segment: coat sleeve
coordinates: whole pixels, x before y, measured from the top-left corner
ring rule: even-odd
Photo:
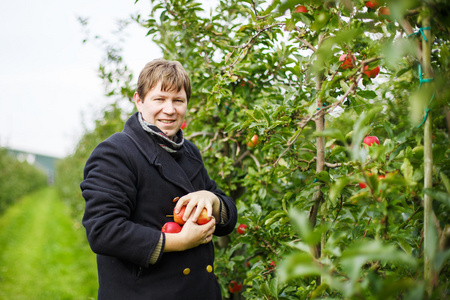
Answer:
[[[226,195],[222,190],[218,188],[216,182],[210,178],[202,160],[201,155],[198,149],[195,145],[190,142],[189,141],[190,149],[197,158],[202,161],[203,166],[202,171],[202,176],[205,181],[206,190],[210,191],[214,194],[221,199],[228,216],[228,221],[220,225],[220,223],[216,225],[216,229],[214,235],[223,236],[231,233],[234,229],[237,222],[237,210],[236,205],[233,199]]]
[[[141,266],[148,266],[151,255],[157,245],[161,235],[161,231],[135,223],[130,220],[136,203],[137,194],[135,168],[128,157],[130,151],[125,147],[130,144],[123,141],[123,136],[117,134],[98,145],[91,155],[86,164],[84,172],[84,179],[80,185],[86,204],[83,220],[83,225],[86,229],[87,236],[90,246],[95,253],[119,258]]]

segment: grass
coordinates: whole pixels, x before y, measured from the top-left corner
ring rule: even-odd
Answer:
[[[46,188],[23,198],[13,206],[8,209],[0,218],[0,299],[37,299],[97,299],[97,277],[95,256],[90,250],[85,237],[84,229],[71,218],[66,206],[60,200],[56,191],[51,188]]]

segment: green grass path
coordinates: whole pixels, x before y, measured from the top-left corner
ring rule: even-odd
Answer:
[[[51,188],[45,188],[22,199],[0,216],[0,299],[10,300],[21,299],[96,299],[97,278],[95,257],[86,242],[84,229],[71,218],[68,210],[58,197],[56,190]]]

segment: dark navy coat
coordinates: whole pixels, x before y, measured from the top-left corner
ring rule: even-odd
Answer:
[[[213,268],[214,264],[214,247],[212,242],[181,252],[162,253],[155,264],[149,265],[150,257],[160,238],[161,228],[165,222],[174,220],[166,215],[172,215],[175,204],[172,200],[194,191],[203,190],[211,191],[221,199],[227,210],[229,218],[226,224],[217,224],[214,235],[221,236],[231,233],[237,221],[237,213],[234,201],[223,193],[209,177],[205,168],[199,150],[190,142],[185,139],[183,156],[175,158],[156,143],[155,137],[143,130],[136,114],[132,115],[125,125],[124,130],[113,135],[97,146],[86,163],[84,174],[84,180],[81,184],[82,194],[86,201],[86,206],[83,221],[91,248],[96,253],[99,279],[99,299],[122,299],[126,300],[139,299],[196,299],[221,299],[220,290]]]

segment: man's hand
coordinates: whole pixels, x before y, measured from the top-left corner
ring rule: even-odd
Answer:
[[[208,217],[213,216],[216,220],[220,220],[220,201],[218,197],[213,193],[205,190],[201,190],[196,192],[190,193],[180,198],[175,206],[174,213],[178,213],[183,206],[187,206],[183,218],[184,222],[192,216],[192,221],[195,223],[203,209],[206,208]]]
[[[183,226],[181,232],[177,233],[165,233],[166,238],[163,252],[184,251],[198,246],[202,244],[206,244],[211,242],[215,228],[215,219],[213,218],[207,223],[203,225],[199,225],[193,221],[193,217],[190,217]]]

